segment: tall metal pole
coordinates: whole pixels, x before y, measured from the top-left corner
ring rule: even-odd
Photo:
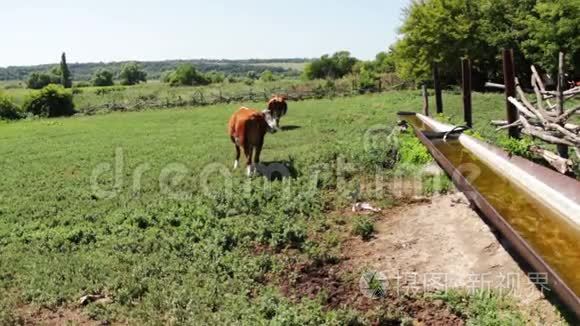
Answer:
[[[515,79],[515,66],[514,62],[513,49],[503,49],[503,70],[505,90],[506,105],[507,119],[508,124],[515,123],[519,118],[519,114],[517,109],[511,102],[507,101],[510,96],[515,98],[516,94]],[[510,137],[515,138],[520,138],[520,131],[517,126],[509,127],[508,133]]]
[[[463,96],[464,118],[465,122],[467,126],[471,128],[473,126],[472,115],[471,87],[471,63],[470,59],[462,59],[462,92]]]

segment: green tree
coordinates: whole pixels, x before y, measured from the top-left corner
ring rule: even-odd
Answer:
[[[333,61],[335,78],[339,78],[344,76],[351,72],[352,68],[358,60],[351,56],[350,52],[346,51],[340,51],[333,54],[331,61]]]
[[[270,82],[274,81],[274,76],[272,72],[273,71],[268,70],[264,70],[261,74],[260,76],[260,80],[264,82]]]
[[[141,82],[146,82],[147,78],[146,72],[141,69],[140,65],[135,62],[131,62],[133,63],[128,63],[123,65],[120,72],[119,77],[122,85],[133,85],[137,84]]]
[[[113,73],[111,71],[104,69],[98,69],[94,74],[92,80],[93,85],[96,86],[110,86],[114,85],[113,77]]]
[[[305,78],[310,80],[315,79],[331,78],[332,79],[340,78],[351,72],[353,67],[358,60],[350,55],[349,51],[340,51],[335,53],[331,56],[327,55],[322,56],[318,59],[311,62],[306,65],[303,73]]]
[[[442,69],[442,74],[449,76],[459,76],[459,58],[464,57],[472,58],[475,70],[484,63],[480,59],[482,53],[488,53],[478,27],[479,11],[476,2],[468,0],[428,0],[412,2],[405,12],[405,19],[400,31],[402,38],[395,46],[395,60],[398,73],[404,78],[419,81],[430,80],[432,64],[437,62]]]
[[[72,86],[72,79],[71,74],[66,61],[66,56],[64,52],[63,52],[61,56],[60,69],[61,83],[63,87],[67,88],[71,88]]]
[[[169,74],[168,81],[171,86],[183,86],[206,85],[211,82],[206,76],[201,73],[191,64],[181,64],[176,70]]]
[[[380,52],[375,56],[374,65],[374,70],[379,73],[391,73],[395,72],[395,62],[394,55],[391,49],[389,52]]]
[[[42,72],[34,72],[29,75],[29,76],[27,80],[27,88],[34,89],[40,89],[52,83],[51,76],[50,74]]]
[[[255,70],[251,70],[247,72],[246,77],[253,80],[257,80],[259,77]]]
[[[377,82],[379,78],[379,74],[377,71],[377,65],[376,61],[366,61],[364,62],[360,61],[353,66],[352,71],[356,78],[360,92],[369,91],[375,90],[377,86]]]
[[[225,79],[225,74],[222,72],[214,71],[210,71],[210,72],[206,74],[206,79],[210,81],[212,83],[222,83]]]
[[[558,54],[561,50],[566,53],[570,70],[575,69],[577,76],[580,76],[580,1],[576,0],[539,0],[528,14],[524,23],[529,33],[529,38],[523,42],[523,50],[526,56],[532,61],[553,74],[557,71]]]

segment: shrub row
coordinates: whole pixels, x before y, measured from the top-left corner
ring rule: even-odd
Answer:
[[[0,119],[14,120],[26,117],[26,113],[37,116],[48,117],[70,116],[75,113],[71,90],[66,89],[59,85],[51,84],[42,89],[31,93],[26,99],[21,109],[6,96],[0,94]]]

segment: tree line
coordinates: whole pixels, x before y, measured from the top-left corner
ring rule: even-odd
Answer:
[[[59,84],[66,88],[71,88],[73,84],[72,75],[66,61],[66,56],[64,52],[61,58],[61,62],[59,66],[56,66],[49,70],[44,72],[32,72],[26,81],[27,87],[31,89],[41,89],[51,84]],[[147,73],[136,63],[132,62],[123,65],[118,76],[121,85],[133,85],[147,81]],[[114,85],[114,74],[110,71],[106,69],[99,69],[94,74],[91,81],[93,86],[110,86]]]
[[[458,84],[460,80],[460,58],[468,58],[472,60],[474,88],[481,89],[487,80],[502,80],[501,49],[506,48],[514,49],[517,71],[523,83],[529,82],[529,68],[532,63],[539,65],[547,75],[555,75],[558,53],[563,50],[566,54],[569,79],[580,80],[580,0],[417,0],[412,2],[404,11],[404,20],[399,32],[399,40],[386,51],[377,54],[375,60],[359,61],[344,50],[331,55],[326,55],[306,65],[303,76],[308,79],[335,79],[350,75],[356,76],[362,84],[372,85],[381,74],[394,73],[404,80],[420,83],[431,81],[433,66],[438,66],[443,84]]]
[[[171,86],[196,86],[207,85],[213,83],[221,83],[227,80],[229,82],[238,82],[242,81],[250,85],[257,79],[267,82],[273,81],[278,78],[271,70],[267,69],[263,70],[260,74],[254,70],[250,70],[243,76],[237,77],[230,75],[226,75],[222,72],[212,71],[205,73],[192,64],[184,63],[173,70],[164,72],[160,79]],[[131,62],[123,65],[117,76],[111,71],[103,68],[96,70],[91,79],[90,83],[77,84],[77,86],[89,85],[102,87],[115,85],[115,78],[117,78],[120,84],[127,86],[133,85],[147,81],[148,74],[138,62]],[[28,88],[33,89],[41,89],[50,84],[61,84],[64,88],[68,88],[72,87],[72,77],[66,61],[65,53],[63,52],[60,65],[44,72],[34,72],[30,74],[26,82]]]
[[[236,60],[205,60],[207,59],[153,61],[137,62],[147,74],[149,79],[159,79],[169,71],[175,70],[179,66],[183,64],[192,64],[200,71],[206,73],[213,71],[222,73],[226,76],[245,77],[248,72],[254,71],[260,74],[265,70],[269,70],[276,74],[291,76],[297,76],[300,72],[296,70],[283,67],[284,63],[303,63],[309,61],[309,59],[297,58],[284,58],[282,59],[258,59]],[[115,77],[120,73],[124,65],[132,63],[128,61],[123,62],[97,63],[75,63],[67,64],[76,82],[90,82],[94,77],[97,71],[102,70],[109,70]],[[0,68],[0,80],[25,80],[34,72],[40,73],[50,71],[54,65],[50,64],[46,65],[26,66],[19,66]],[[280,67],[275,65],[280,63]]]

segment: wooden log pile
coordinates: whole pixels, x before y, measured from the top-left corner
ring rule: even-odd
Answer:
[[[580,161],[580,126],[568,121],[580,111],[580,105],[566,109],[565,102],[580,94],[580,86],[575,86],[565,91],[564,54],[560,52],[557,89],[553,91],[547,91],[540,75],[535,67],[531,67],[532,74],[531,82],[534,92],[529,99],[516,78],[516,97],[508,97],[508,101],[518,109],[519,119],[509,125],[507,121],[491,121],[493,125],[499,126],[496,130],[500,130],[516,126],[525,134],[557,146],[558,153],[536,146],[530,149],[561,173],[567,173],[572,171],[573,163],[568,156],[568,148],[572,148]]]

